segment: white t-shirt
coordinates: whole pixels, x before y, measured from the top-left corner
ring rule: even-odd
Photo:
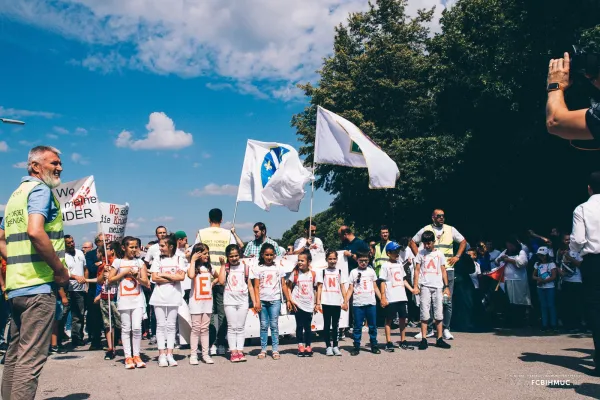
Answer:
[[[147,264],[151,266],[153,263],[155,259],[160,258],[160,250],[159,243],[156,243],[151,246],[150,247],[146,253],[144,260]]]
[[[152,293],[149,304],[155,306],[178,306],[182,304],[183,294],[180,281],[177,282],[160,284],[156,284]],[[174,275],[181,271],[187,272],[185,268],[185,259],[176,255],[172,257],[163,257],[155,258],[150,269],[151,273],[169,274]]]
[[[118,310],[128,310],[146,307],[146,302],[142,287],[135,278],[127,277],[119,282],[117,305],[118,305]],[[112,267],[116,269],[117,275],[125,270],[136,270],[140,271],[143,264],[142,260],[136,259],[130,260],[116,259],[113,262]]]
[[[313,244],[312,244],[310,250],[311,254],[320,253],[324,253],[325,251],[324,246],[321,240],[317,237],[312,237],[311,240]],[[294,244],[294,251],[296,251],[300,249],[305,247],[307,243],[307,238],[302,237],[298,239],[297,239]],[[312,248],[313,245],[317,247],[316,248]]]
[[[348,278],[349,284],[353,284],[353,306],[376,305],[375,287],[375,283],[377,279],[377,276],[373,268],[368,267],[364,269],[357,268],[351,271]],[[359,273],[360,275],[360,281],[359,278]]]
[[[282,299],[281,294],[281,279],[285,277],[285,274],[282,269],[275,265],[267,266],[261,265],[251,267],[249,274],[249,279],[259,279],[259,295],[261,301],[274,301]]]
[[[293,301],[297,306],[300,309],[306,312],[312,313],[314,311],[315,297],[315,292],[314,290],[317,285],[316,278],[316,272],[309,270],[305,272],[298,271],[297,277],[295,280],[296,273],[293,271],[289,276],[287,280],[293,284],[293,288],[291,296]]]
[[[480,265],[478,262],[474,262],[475,268],[475,272],[469,275],[472,281],[475,288],[478,289],[479,287],[479,282],[478,277],[481,273],[481,270]]]
[[[205,266],[201,266],[199,270],[200,273],[196,275],[192,283],[192,289],[189,300],[189,308],[190,314],[204,314],[202,313],[212,314],[213,310],[212,282],[214,278],[213,276]]]
[[[537,271],[537,277],[544,279],[548,279],[552,274],[552,270],[556,268],[556,265],[552,262],[543,264],[536,263],[534,267]],[[547,282],[538,287],[543,289],[550,288],[554,288],[555,286],[554,280],[550,282]]]
[[[224,287],[224,305],[233,306],[241,305],[248,307],[248,289],[246,273],[246,267],[241,263],[235,266],[229,266],[229,270]],[[248,272],[248,280],[249,278],[249,270]]]
[[[441,267],[446,265],[446,259],[444,255],[441,251],[437,250],[430,252],[424,249],[419,251],[415,260],[415,263],[420,265],[419,286],[424,286],[434,288],[444,288],[443,279]]]
[[[190,290],[191,288],[192,283],[190,278],[188,277],[187,272],[189,268],[189,261],[187,260],[187,256],[191,251],[192,247],[190,247],[186,250],[178,248],[176,251],[175,255],[180,257],[183,259],[185,267],[185,271],[186,273],[184,281],[181,282],[181,287],[182,291]]]
[[[408,301],[404,284],[406,274],[402,263],[393,263],[388,261],[383,264],[380,270],[379,279],[386,282],[386,286],[385,295],[388,302],[391,303],[404,301],[403,302]]]
[[[527,268],[528,260],[527,253],[523,250],[520,251],[518,255],[508,257],[516,261],[516,265],[509,263],[505,263],[499,258],[507,253],[505,249],[495,260],[499,267],[505,265],[504,280],[528,280],[526,266]]]
[[[65,252],[65,261],[71,275],[84,276],[86,262],[84,253],[81,250],[75,249],[75,256]],[[81,284],[74,280],[70,280],[69,283],[68,291],[85,291],[87,284]]]
[[[347,277],[341,275],[341,269],[333,268],[334,269],[328,268],[316,272],[316,277],[317,283],[323,284],[321,294],[321,305],[341,306],[343,304],[343,300],[341,288],[341,284],[346,285],[348,281]]]
[[[582,283],[582,278],[580,269],[574,265],[571,265],[568,263],[561,257],[560,264],[561,262],[561,267],[566,274],[562,277],[562,281],[567,282]],[[569,251],[569,255],[574,259],[579,262],[583,260],[579,252]],[[568,269],[572,270],[575,273],[571,274],[569,273]]]

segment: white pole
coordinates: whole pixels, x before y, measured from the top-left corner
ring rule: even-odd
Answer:
[[[235,227],[236,216],[237,214],[238,206],[239,202],[237,200],[236,203],[234,211],[233,219],[232,223],[232,227]]]
[[[111,303],[110,292],[109,288],[108,287],[108,282],[104,281],[106,285],[107,283],[108,306],[109,320],[109,329],[111,336],[111,337],[113,344],[113,352],[115,347],[113,330],[112,329]],[[98,225],[99,230],[103,237],[103,244],[105,259],[105,263],[108,263],[108,259],[106,245],[105,235],[103,231],[102,223],[99,222]],[[106,269],[106,264],[105,267]]]
[[[309,234],[308,238],[310,241],[312,232],[311,228],[312,226],[313,206],[314,193],[315,167],[316,169],[314,162],[313,163],[313,168],[312,166],[313,174],[313,178],[311,182],[311,190],[310,211],[309,221],[308,234]]]

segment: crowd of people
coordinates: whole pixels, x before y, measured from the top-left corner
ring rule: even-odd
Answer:
[[[314,313],[323,313],[325,356],[342,356],[338,343],[351,333],[353,345],[350,356],[360,355],[363,332],[368,332],[370,353],[414,348],[407,339],[406,327],[421,327],[415,338],[418,350],[427,350],[431,336],[437,348],[450,349],[454,331],[481,331],[501,322],[515,328],[540,322],[540,329],[554,332],[561,327],[570,332],[592,329],[595,347],[600,345],[599,319],[593,312],[584,319],[581,302],[589,303],[588,311],[597,309],[596,282],[588,278],[596,273],[593,262],[600,251],[598,197],[600,190],[600,172],[591,175],[589,186],[590,200],[575,209],[573,232],[560,233],[555,228],[547,238],[530,231],[525,235],[508,237],[498,248],[490,241],[469,242],[456,228],[445,223],[445,211],[434,209],[430,222],[414,235],[392,240],[393,234],[385,225],[380,228],[380,240],[368,243],[355,236],[351,226],[339,226],[339,247],[325,250],[314,222],[305,223],[305,234],[286,249],[267,236],[267,228],[261,221],[253,225],[254,240],[244,244],[234,229],[220,227],[224,216],[219,208],[208,212],[209,227],[198,230],[192,246],[183,230],[170,233],[164,225],[155,228],[156,240],[144,245],[139,238],[128,236],[118,242],[108,242],[102,234],[78,249],[73,237],[63,232],[60,208],[50,189],[59,183],[62,169],[58,149],[40,146],[31,150],[28,160],[29,174],[10,198],[0,228],[0,253],[3,263],[0,287],[4,295],[0,309],[0,333],[9,325],[2,389],[4,399],[18,392],[24,398],[34,398],[38,378],[48,354],[85,346],[86,331],[91,351],[105,349],[105,359],[114,360],[117,346],[122,346],[126,369],[146,368],[141,356],[142,339],[158,345],[158,367],[175,367],[174,349],[189,350],[189,364],[213,364],[212,355],[228,355],[232,363],[247,361],[244,350],[246,317],[252,309],[260,318],[260,360],[267,357],[270,330],[272,359],[279,360],[279,315],[294,314],[299,357],[313,357],[311,324]],[[274,259],[285,254],[298,256],[292,272],[284,272]],[[342,311],[349,311],[350,329],[338,329]],[[377,324],[385,326],[385,347],[378,346]],[[339,270],[339,257],[347,260],[348,274]],[[399,329],[400,343],[392,342],[391,329]],[[313,259],[326,260],[320,268],[312,268]],[[65,329],[68,319],[71,323],[70,338]],[[181,314],[182,305],[190,317]]]

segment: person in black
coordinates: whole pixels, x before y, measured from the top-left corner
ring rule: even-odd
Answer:
[[[101,338],[101,334],[103,327],[102,317],[99,303],[94,303],[94,299],[96,294],[96,283],[89,283],[86,301],[87,309],[87,315],[86,322],[88,335],[91,343],[89,350],[92,351],[102,350]],[[89,251],[85,254],[86,266],[89,278],[94,278],[97,276],[98,266],[102,264],[102,260],[98,256],[98,250],[103,251],[102,247],[104,246],[104,234],[100,234],[96,237],[95,242],[96,248],[91,251]]]
[[[361,239],[357,238],[352,231],[348,226],[342,225],[338,231],[339,237],[342,242],[342,246],[341,250],[344,250],[344,254],[348,260],[348,272],[349,272],[358,267],[357,258],[357,253],[369,253],[370,249],[369,245]]]

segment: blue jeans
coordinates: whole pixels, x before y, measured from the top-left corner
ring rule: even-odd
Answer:
[[[550,320],[550,326],[555,329],[557,325],[557,318],[555,302],[555,288],[538,288],[537,289],[541,307],[542,321],[542,327],[547,329],[549,320]]]
[[[273,353],[278,351],[279,339],[279,333],[278,320],[281,308],[281,300],[269,301],[265,301],[261,300],[261,309],[259,317],[260,319],[260,327],[261,349],[263,352],[267,350],[268,334],[268,329],[271,328],[272,349]]]
[[[353,339],[355,347],[360,347],[361,338],[362,334],[362,326],[365,319],[366,318],[369,329],[369,333],[370,343],[377,346],[377,337],[376,314],[376,305],[366,305],[364,306],[354,306],[353,309],[354,324],[353,331]]]

